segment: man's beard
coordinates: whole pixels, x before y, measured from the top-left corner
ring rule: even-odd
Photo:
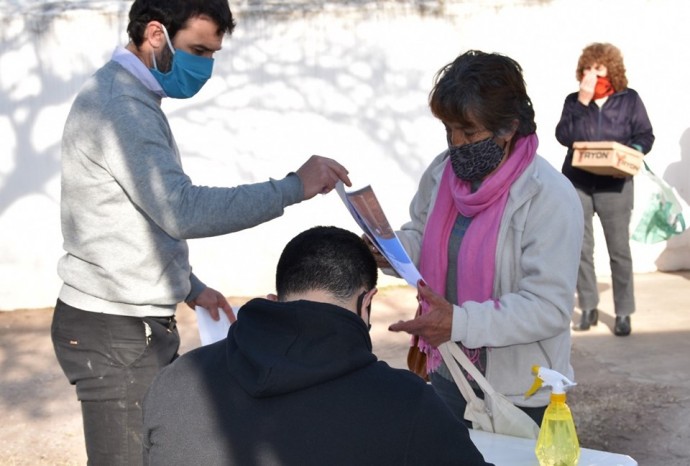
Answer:
[[[160,72],[165,73],[169,72],[171,70],[173,61],[173,54],[167,45],[162,48],[161,54],[157,61],[157,67]]]

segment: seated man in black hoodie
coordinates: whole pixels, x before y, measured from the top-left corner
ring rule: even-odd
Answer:
[[[252,300],[243,306],[226,339],[185,354],[160,372],[144,400],[144,429],[145,463],[152,465],[237,465],[248,466],[271,465],[487,465],[470,439],[467,428],[454,417],[429,385],[408,370],[393,369],[375,357],[368,331],[370,304],[376,292],[377,266],[369,249],[358,235],[336,227],[315,227],[296,236],[284,249],[276,269],[276,296]]]

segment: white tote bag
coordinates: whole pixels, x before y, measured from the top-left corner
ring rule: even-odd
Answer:
[[[465,418],[472,423],[474,429],[512,436],[533,439],[537,439],[539,432],[539,427],[535,421],[501,394],[495,391],[481,373],[467,357],[457,344],[449,341],[439,346],[438,348],[455,382],[467,403]],[[485,394],[484,401],[476,395],[458,364],[462,366],[474,379]]]

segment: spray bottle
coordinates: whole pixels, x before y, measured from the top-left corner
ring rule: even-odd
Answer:
[[[545,411],[535,449],[540,466],[577,466],[580,454],[580,449],[575,427],[571,412],[566,403],[566,397],[565,390],[577,385],[558,372],[553,370],[538,366],[532,366],[532,374],[536,376],[534,383],[525,395],[526,398],[533,395],[543,384],[552,387],[550,402]]]

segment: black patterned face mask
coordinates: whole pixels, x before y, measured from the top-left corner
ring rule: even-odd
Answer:
[[[493,137],[488,138],[477,142],[465,144],[461,146],[449,146],[449,151],[452,168],[456,176],[464,181],[473,182],[482,180],[499,166],[504,156],[504,150],[495,142]]]

